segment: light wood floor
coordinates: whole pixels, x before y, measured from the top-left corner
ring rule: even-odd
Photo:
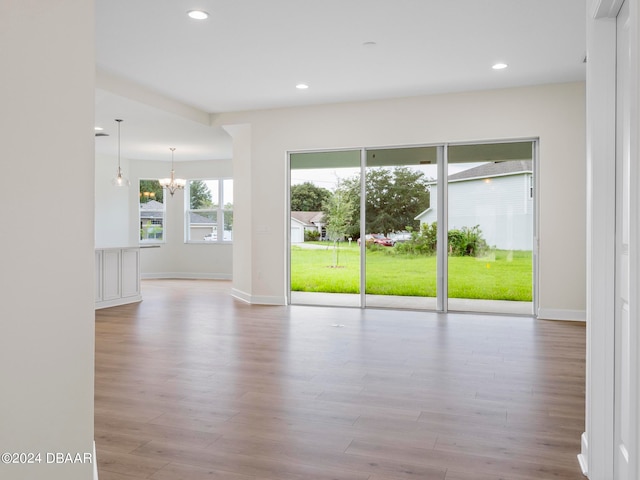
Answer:
[[[95,433],[100,480],[147,478],[158,480],[334,480],[498,480],[583,479],[576,459],[584,426],[585,329],[583,324],[532,320],[528,318],[312,307],[265,307],[245,305],[229,296],[229,282],[144,280],[142,303],[96,311]]]

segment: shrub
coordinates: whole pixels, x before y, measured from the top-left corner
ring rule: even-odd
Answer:
[[[320,233],[316,230],[305,230],[304,235],[304,241],[318,241],[320,237]]]
[[[389,248],[378,244],[373,242],[366,242],[365,246],[367,250],[372,251],[386,252]]]
[[[449,254],[455,256],[472,256],[474,257],[483,255],[487,251],[488,247],[486,241],[482,238],[482,234],[479,225],[472,227],[463,227],[460,229],[449,230],[448,235],[448,240]]]
[[[435,222],[431,224],[422,224],[419,232],[411,231],[411,239],[405,242],[397,244],[395,247],[398,253],[421,255],[433,255],[436,253],[437,241],[437,225]]]
[[[448,232],[448,245],[449,255],[456,256],[480,256],[487,252],[488,247],[486,242],[482,237],[482,233],[478,225],[471,227],[463,227],[460,229],[453,229]],[[435,255],[437,248],[437,222],[429,224],[422,224],[419,232],[411,232],[411,239],[403,243],[400,243],[395,246],[395,252],[402,254],[427,255]]]

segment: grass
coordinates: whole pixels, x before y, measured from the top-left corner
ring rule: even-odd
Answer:
[[[532,256],[530,251],[511,251],[497,250],[484,258],[465,257],[449,257],[449,297],[456,298],[525,301],[532,301]],[[316,243],[326,248],[320,249],[310,249],[294,246],[291,250],[291,282],[293,291],[337,293],[359,293],[360,251],[355,242],[350,246],[340,245],[339,266],[334,268],[335,255],[332,245],[325,243]],[[390,247],[378,250],[366,250],[366,293],[377,295],[418,296],[436,297],[436,256],[399,255]]]

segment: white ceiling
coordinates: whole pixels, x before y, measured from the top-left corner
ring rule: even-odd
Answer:
[[[169,147],[176,146],[176,160],[230,158],[231,146],[227,134],[204,125],[205,113],[212,113],[398,97],[585,80],[585,0],[135,0],[96,0],[96,58],[99,78],[105,76],[135,88],[112,88],[117,82],[98,82],[96,97],[96,121],[112,136],[96,139],[96,152],[113,155],[117,144],[114,118],[122,118],[122,155],[128,158],[170,159]],[[163,98],[188,110],[192,119],[164,111],[148,98]],[[185,15],[190,9],[204,9],[211,15],[206,21],[194,21]],[[150,93],[142,102],[133,99],[132,91]],[[490,68],[496,62],[508,63],[509,68],[497,71]],[[311,87],[303,92],[294,87],[302,81]]]

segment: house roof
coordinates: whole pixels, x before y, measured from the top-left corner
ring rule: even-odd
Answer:
[[[416,216],[415,215],[414,220],[419,220],[430,211],[432,210],[432,207],[429,207],[423,211]]]
[[[189,212],[190,222],[191,225],[198,224],[203,224],[212,225],[216,223],[210,219],[194,212]]]
[[[448,182],[480,178],[494,177],[521,173],[532,172],[532,160],[510,160],[508,161],[503,161],[486,163],[448,176]]]
[[[324,218],[324,213],[316,211],[314,212],[307,212],[291,211],[291,217],[296,220],[306,225],[316,225],[323,222]]]
[[[144,203],[140,203],[140,210],[163,210],[165,205],[161,202],[156,201],[158,200],[150,200]]]

